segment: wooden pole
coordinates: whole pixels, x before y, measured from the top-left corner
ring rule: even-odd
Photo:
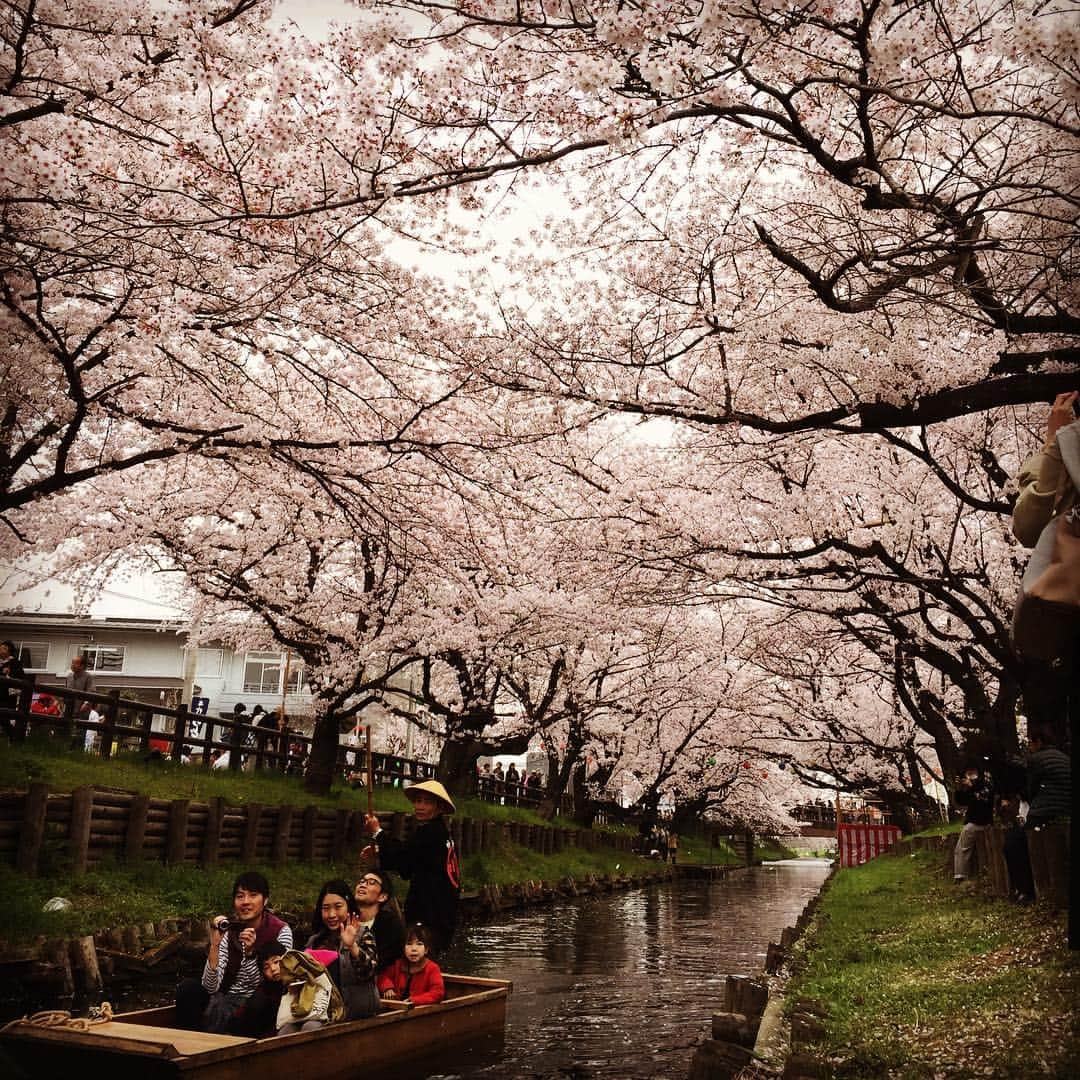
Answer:
[[[46,826],[48,803],[48,785],[41,782],[32,782],[23,798],[23,820],[22,827],[18,834],[18,842],[16,856],[16,870],[29,876],[37,876],[39,856],[43,844]]]
[[[286,710],[286,702],[291,663],[291,651],[287,649],[285,652],[285,659],[282,685],[282,689],[279,730],[283,730],[285,726]]]
[[[841,814],[840,791],[838,784],[835,790],[835,810],[836,824],[837,856],[837,865],[843,865],[842,860],[841,833]]]
[[[373,767],[371,735],[372,733],[371,725],[365,725],[366,752],[367,786],[367,802],[369,814],[374,814]]]
[[[367,812],[369,816],[375,814],[374,801],[374,776],[371,743],[371,725],[365,725],[366,776],[367,796]],[[378,846],[373,842],[369,842],[361,848],[359,859],[359,871],[362,875],[367,869],[379,869]]]

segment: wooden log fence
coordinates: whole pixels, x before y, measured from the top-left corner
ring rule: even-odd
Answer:
[[[207,803],[152,798],[144,794],[107,791],[84,787],[69,793],[49,794],[45,784],[33,783],[26,792],[5,794],[0,800],[0,859],[29,875],[37,875],[46,859],[53,868],[60,861],[76,875],[109,860],[124,862],[155,860],[171,865],[195,865],[209,869],[224,863],[343,862],[364,845],[362,812],[320,807],[266,806],[254,803],[234,807],[218,796]],[[462,857],[490,850],[505,841],[548,854],[576,846],[590,851],[602,846],[630,853],[633,838],[626,834],[455,817],[451,821],[452,834]],[[399,837],[407,837],[414,826],[414,818],[398,812],[383,815],[384,826]]]
[[[1069,828],[1067,822],[1058,822],[1027,832],[1030,859],[1037,898],[1062,908],[1066,904],[1069,860]],[[984,881],[992,895],[1006,897],[1010,895],[1010,885],[1003,850],[1006,827],[995,825],[978,833],[976,839],[975,874]],[[891,848],[889,854],[907,855],[916,850],[927,850],[940,853],[942,874],[951,881],[954,871],[953,856],[958,833],[910,838],[899,842]]]

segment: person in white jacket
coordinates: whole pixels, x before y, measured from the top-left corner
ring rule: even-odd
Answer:
[[[263,976],[267,981],[284,984],[276,1020],[277,1035],[316,1030],[344,1016],[344,1006],[340,994],[322,963],[307,953],[291,949],[285,950],[276,942],[269,942],[259,953]]]

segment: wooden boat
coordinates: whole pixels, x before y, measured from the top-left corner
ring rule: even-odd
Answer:
[[[417,1008],[390,1001],[377,1017],[328,1025],[321,1030],[259,1039],[194,1032],[176,1028],[172,1006],[120,1014],[84,1029],[72,1026],[42,1026],[25,1020],[15,1021],[0,1030],[0,1047],[31,1077],[101,1076],[114,1080],[352,1080],[370,1068],[391,1067],[435,1054],[503,1030],[510,981],[444,974],[447,996],[442,1003]]]

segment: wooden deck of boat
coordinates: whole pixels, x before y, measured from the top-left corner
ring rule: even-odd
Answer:
[[[361,1071],[406,1061],[503,1028],[510,982],[446,975],[450,996],[441,1004],[410,1009],[397,1005],[373,1018],[329,1025],[316,1031],[257,1039],[190,1031],[173,1027],[172,1007],[123,1014],[106,1023],[95,1024],[85,1030],[69,1027],[40,1027],[17,1021],[0,1031],[0,1042],[30,1077],[75,1074],[103,1075],[110,1080],[253,1080],[295,1080],[300,1076],[317,1080],[352,1080]]]

